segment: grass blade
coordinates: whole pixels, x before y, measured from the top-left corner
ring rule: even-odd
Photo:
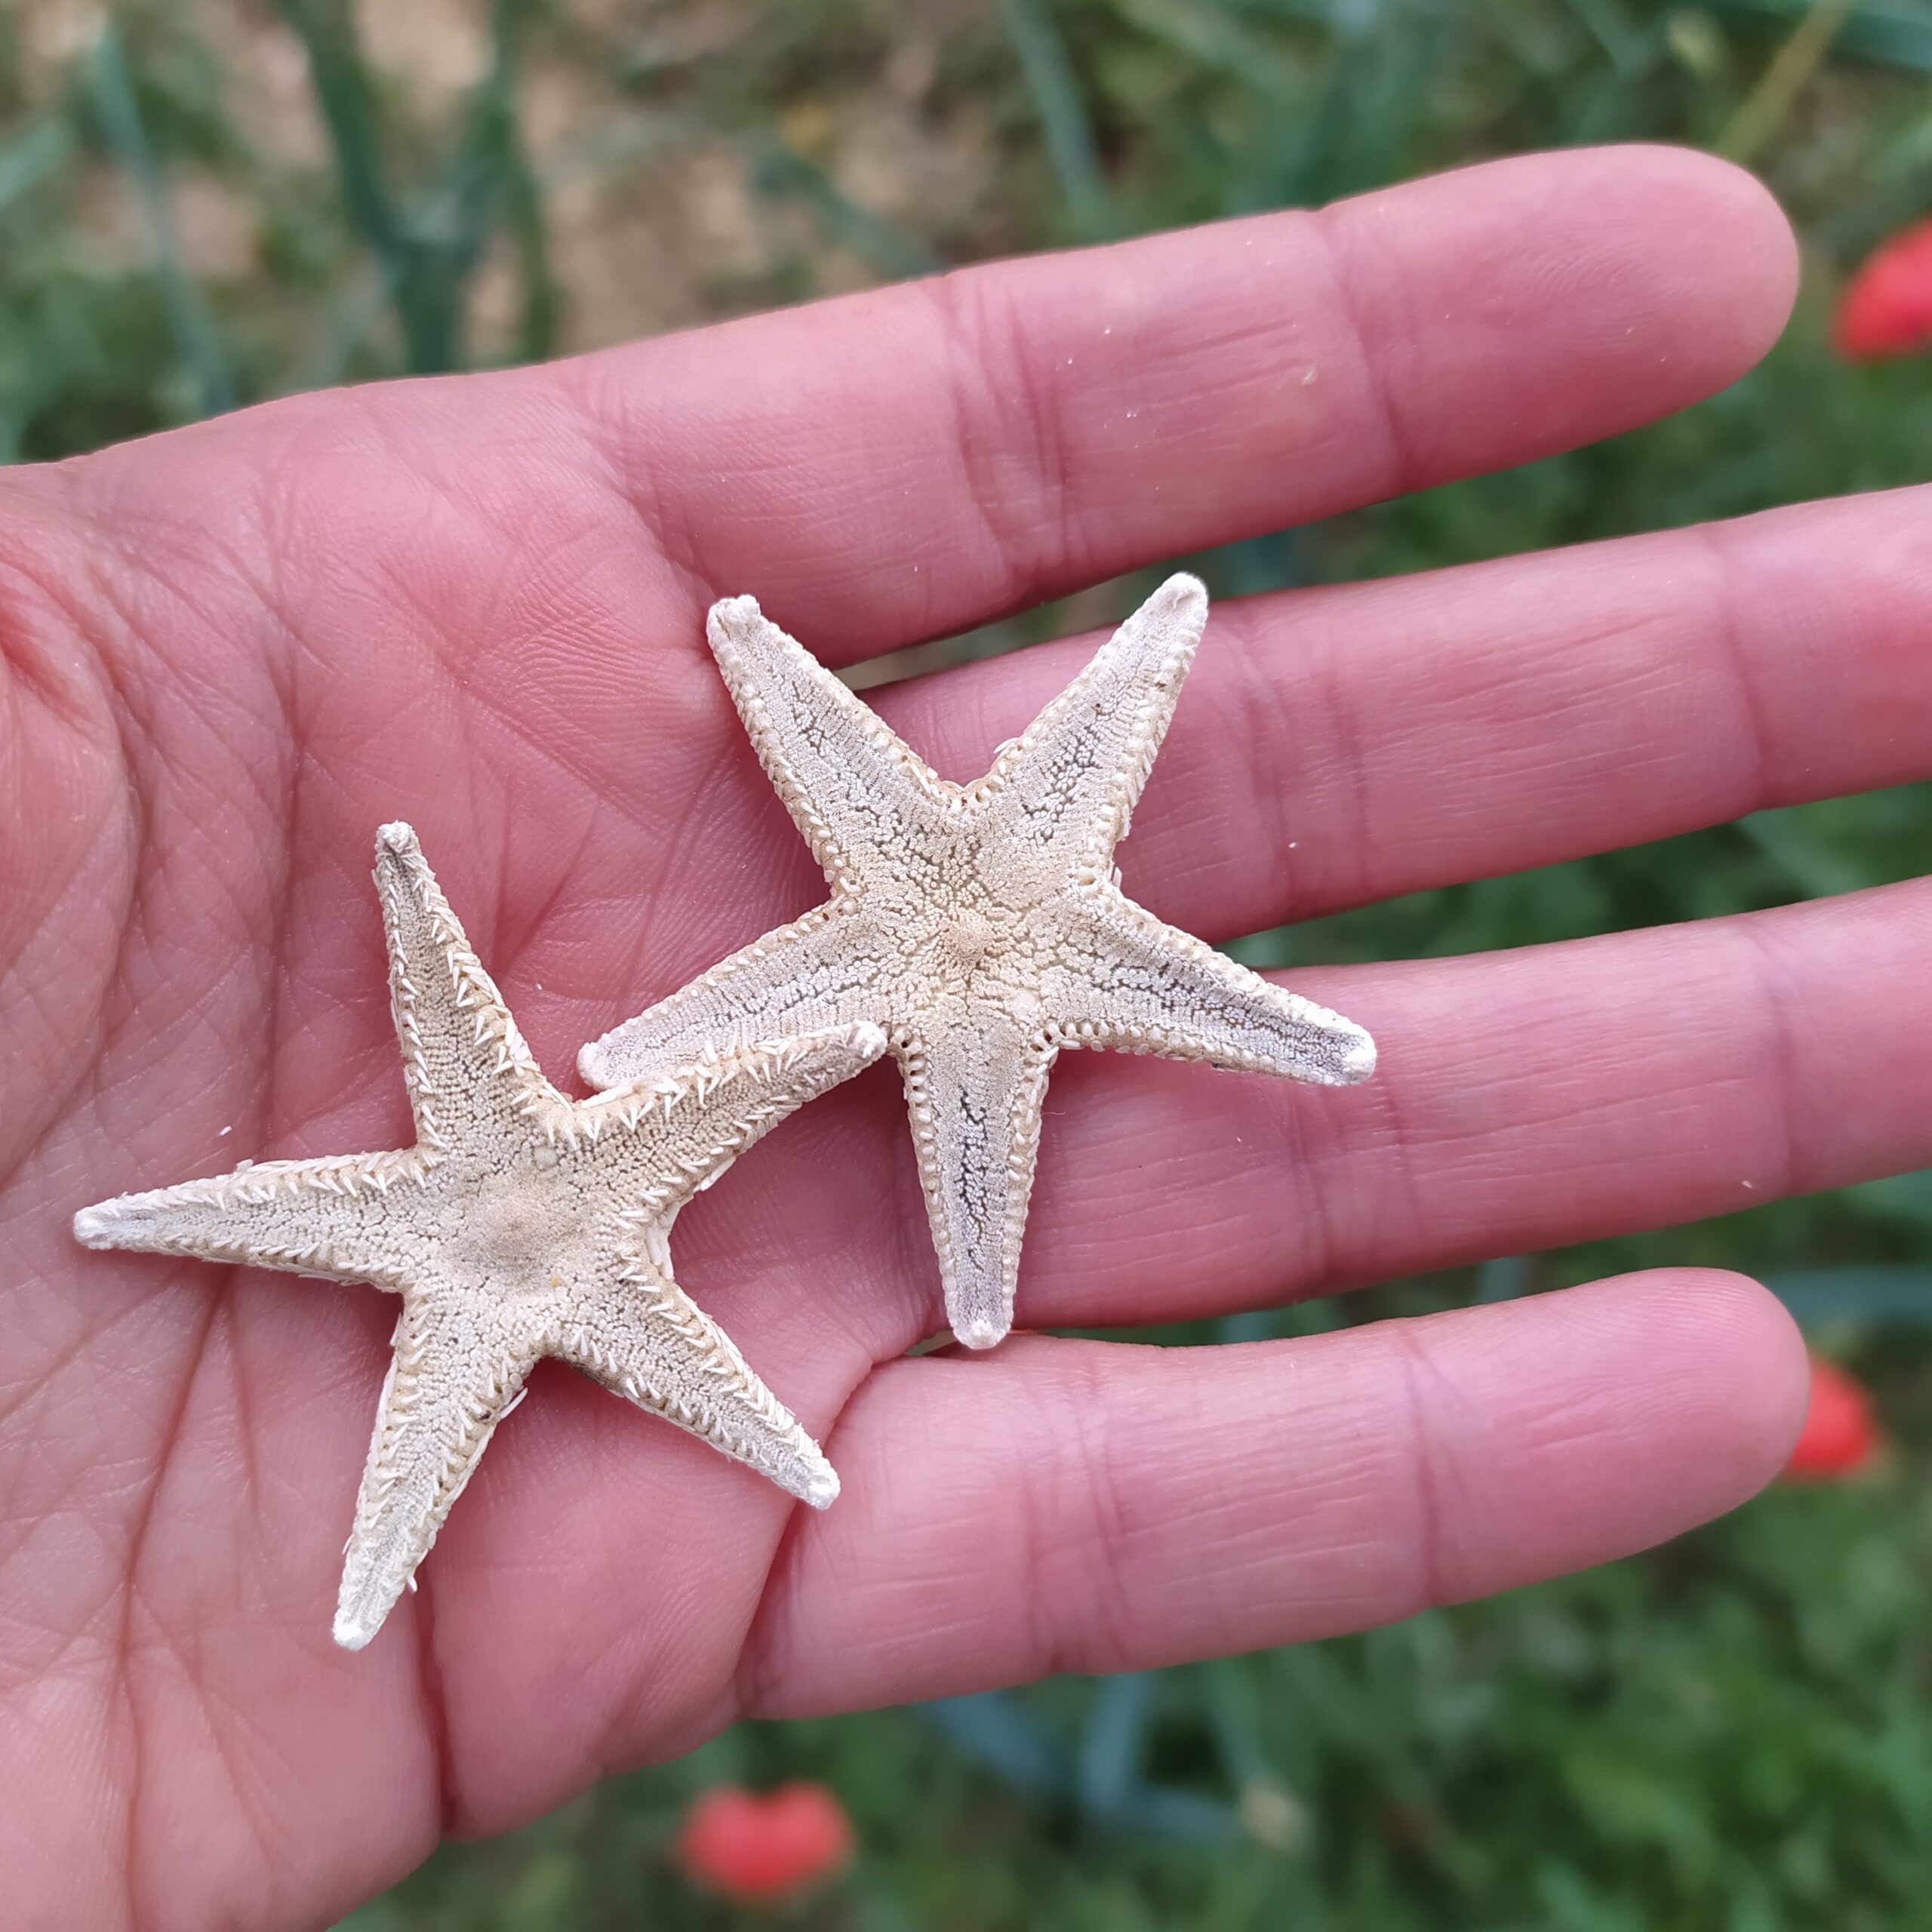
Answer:
[[[1853,0],[1812,0],[1812,4],[1733,116],[1717,143],[1718,152],[1740,163],[1747,162],[1785,122],[1798,98],[1823,63],[1833,42],[1853,11]]]
[[[1932,72],[1932,19],[1921,8],[1866,5],[1853,7],[1836,33],[1835,46],[1838,52],[1915,72]],[[1796,24],[1810,11],[1809,0],[1712,0],[1711,11],[1721,17],[1753,20],[1770,25]]]
[[[767,195],[793,195],[810,209],[831,236],[884,275],[893,279],[906,279],[940,271],[945,263],[923,239],[851,202],[820,168],[776,139],[759,136],[752,143],[753,186]]]
[[[140,114],[117,28],[111,21],[103,26],[85,67],[89,95],[109,152],[134,190],[174,340],[194,381],[198,414],[216,415],[235,407],[235,394],[218,334],[198,288],[186,271],[156,158]]]
[[[1001,0],[1007,31],[1040,118],[1051,163],[1060,184],[1072,226],[1084,238],[1100,238],[1115,232],[1115,220],[1087,114],[1062,40],[1043,0]]]

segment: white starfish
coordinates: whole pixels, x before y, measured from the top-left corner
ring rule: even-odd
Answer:
[[[1160,921],[1121,893],[1111,858],[1149,771],[1206,620],[1207,594],[1194,577],[1177,574],[1150,597],[983,778],[964,787],[943,780],[858,699],[744,596],[719,602],[709,612],[709,640],[759,758],[829,877],[832,897],[801,918],[754,942],[665,1001],[583,1050],[579,1066],[591,1084],[608,1087],[672,1063],[699,1045],[869,1021],[884,1026],[901,1069],[952,1330],[969,1346],[989,1346],[1008,1332],[1048,1072],[1063,1048],[1150,1053],[1339,1086],[1364,1079],[1374,1067],[1374,1043],[1359,1026],[1266,982],[1195,938]]]
[[[408,1150],[263,1164],[82,1209],[74,1232],[88,1246],[154,1251],[374,1284],[401,1294],[403,1304],[346,1557],[334,1635],[352,1650],[372,1638],[415,1570],[537,1359],[554,1355],[821,1509],[838,1494],[838,1478],[816,1444],[671,1277],[666,1237],[678,1208],[780,1119],[879,1056],[887,1043],[877,1028],[851,1025],[772,1044],[743,1043],[585,1103],[568,1100],[546,1081],[432,875],[409,826],[392,823],[377,835],[377,877],[387,932],[394,1015],[418,1140]]]

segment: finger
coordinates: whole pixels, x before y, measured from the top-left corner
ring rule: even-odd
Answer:
[[[1675,834],[1768,808],[1932,777],[1931,492],[1915,489],[1783,509],[1734,521],[1384,581],[1218,604],[1120,861],[1127,888],[1164,918],[1214,938],[1421,888],[1512,871]],[[875,694],[888,721],[946,772],[975,771],[1090,659],[1098,641],[1088,637]]]
[[[1789,1318],[1766,1292],[1734,1275],[1675,1270],[1643,1275],[1510,1305],[1374,1326],[1304,1341],[1181,1352],[1022,1337],[986,1358],[906,1360],[883,1369],[851,1404],[832,1444],[848,1485],[838,1511],[800,1526],[768,1589],[740,1680],[743,1708],[770,1717],[963,1693],[1062,1671],[1115,1672],[1315,1638],[1383,1623],[1617,1557],[1677,1534],[1745,1500],[1774,1472],[1796,1435],[1807,1398],[1804,1349]]]
[[[1124,1325],[1217,1315],[1401,1275],[1725,1214],[1777,1198],[1932,1163],[1932,881],[1762,914],[1478,958],[1288,974],[1292,986],[1364,1024],[1380,1050],[1374,1078],[1343,1091],[1109,1054],[1063,1054],[1050,1087],[1015,1312],[1022,1327]],[[885,1081],[820,1103],[801,1134],[774,1136],[742,1195],[721,1204],[706,1196],[679,1222],[680,1269],[728,1332],[758,1332],[780,1358],[812,1358],[844,1374],[893,1356],[940,1326],[937,1270],[928,1251],[902,1103]],[[771,1257],[782,1253],[785,1290],[774,1293]]]
[[[1795,280],[1793,245],[1781,214],[1750,177],[1688,151],[1632,147],[1512,159],[1364,196],[1321,213],[1277,214],[1078,253],[1013,261],[586,358],[558,372],[613,474],[706,596],[751,591],[820,657],[835,663],[956,629],[1124,569],[1584,442],[1669,412],[1729,382],[1760,356],[1783,323]]]
[[[1472,958],[1291,975],[1294,986],[1366,1025],[1380,1050],[1377,1077],[1358,1089],[1316,1092],[1279,1082],[1107,1057],[1067,1056],[1057,1070],[1017,1306],[1023,1324],[1165,1321],[1276,1302],[1322,1289],[1693,1220],[1932,1163],[1932,881],[1760,914]]]
[[[1756,810],[1932,776],[1932,538],[1924,489],[1795,506],[1735,521],[1379,582],[1217,605],[1119,860],[1127,889],[1161,918],[1213,939],[1427,887],[1526,868],[1724,821]],[[669,992],[767,926],[823,898],[822,878],[740,748],[746,794],[715,791],[704,850],[755,856],[734,874],[755,909],[694,900],[645,962],[629,1007],[587,1006],[586,1038]],[[888,722],[945,775],[972,778],[1091,662],[1099,639],[1073,638],[870,694]]]

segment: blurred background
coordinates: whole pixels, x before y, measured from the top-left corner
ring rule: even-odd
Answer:
[[[1883,288],[1844,291],[1867,254],[1932,211],[1932,5],[1826,0],[135,0],[116,8],[16,0],[0,13],[0,458],[46,460],[307,386],[538,358],[988,257],[1327,198],[1480,157],[1544,146],[1644,137],[1699,144],[1749,162],[1772,182],[1804,239],[1806,288],[1788,336],[1759,371],[1684,417],[1591,450],[1190,560],[1220,595],[1408,570],[1919,479],[1932,466],[1932,360],[1852,358],[1932,333],[1932,247],[1894,257]],[[1137,1677],[1080,1681],[835,1721],[741,1727],[683,1761],[614,1781],[509,1840],[451,1849],[346,1925],[360,1932],[780,1925],[816,1928],[1560,1928],[1561,1932],[1740,1932],[1932,1927],[1932,1174],[1652,1235],[1527,1257],[1165,1337],[1175,1346],[1321,1329],[1675,1260],[1738,1266],[1770,1280],[1807,1324],[1823,1378],[1801,1469],[1733,1517],[1647,1557],[1356,1638]],[[1912,875],[1932,860],[1932,792],[1920,787],[1763,816],[1663,844],[1428,894],[1242,942],[1256,964],[1464,952],[1765,906]],[[873,680],[1124,615],[1151,575],[870,669]],[[804,1785],[755,1806],[719,1789]]]

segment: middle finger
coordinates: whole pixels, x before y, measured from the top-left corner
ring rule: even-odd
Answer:
[[[1687,832],[1767,808],[1932,777],[1932,491],[1912,489],[1786,509],[1738,521],[1346,586],[1298,591],[1218,604],[1120,860],[1128,889],[1162,917],[1214,939],[1426,888],[1491,876]],[[879,709],[921,754],[950,776],[975,776],[1093,654],[1089,637],[942,674],[879,694]]]

